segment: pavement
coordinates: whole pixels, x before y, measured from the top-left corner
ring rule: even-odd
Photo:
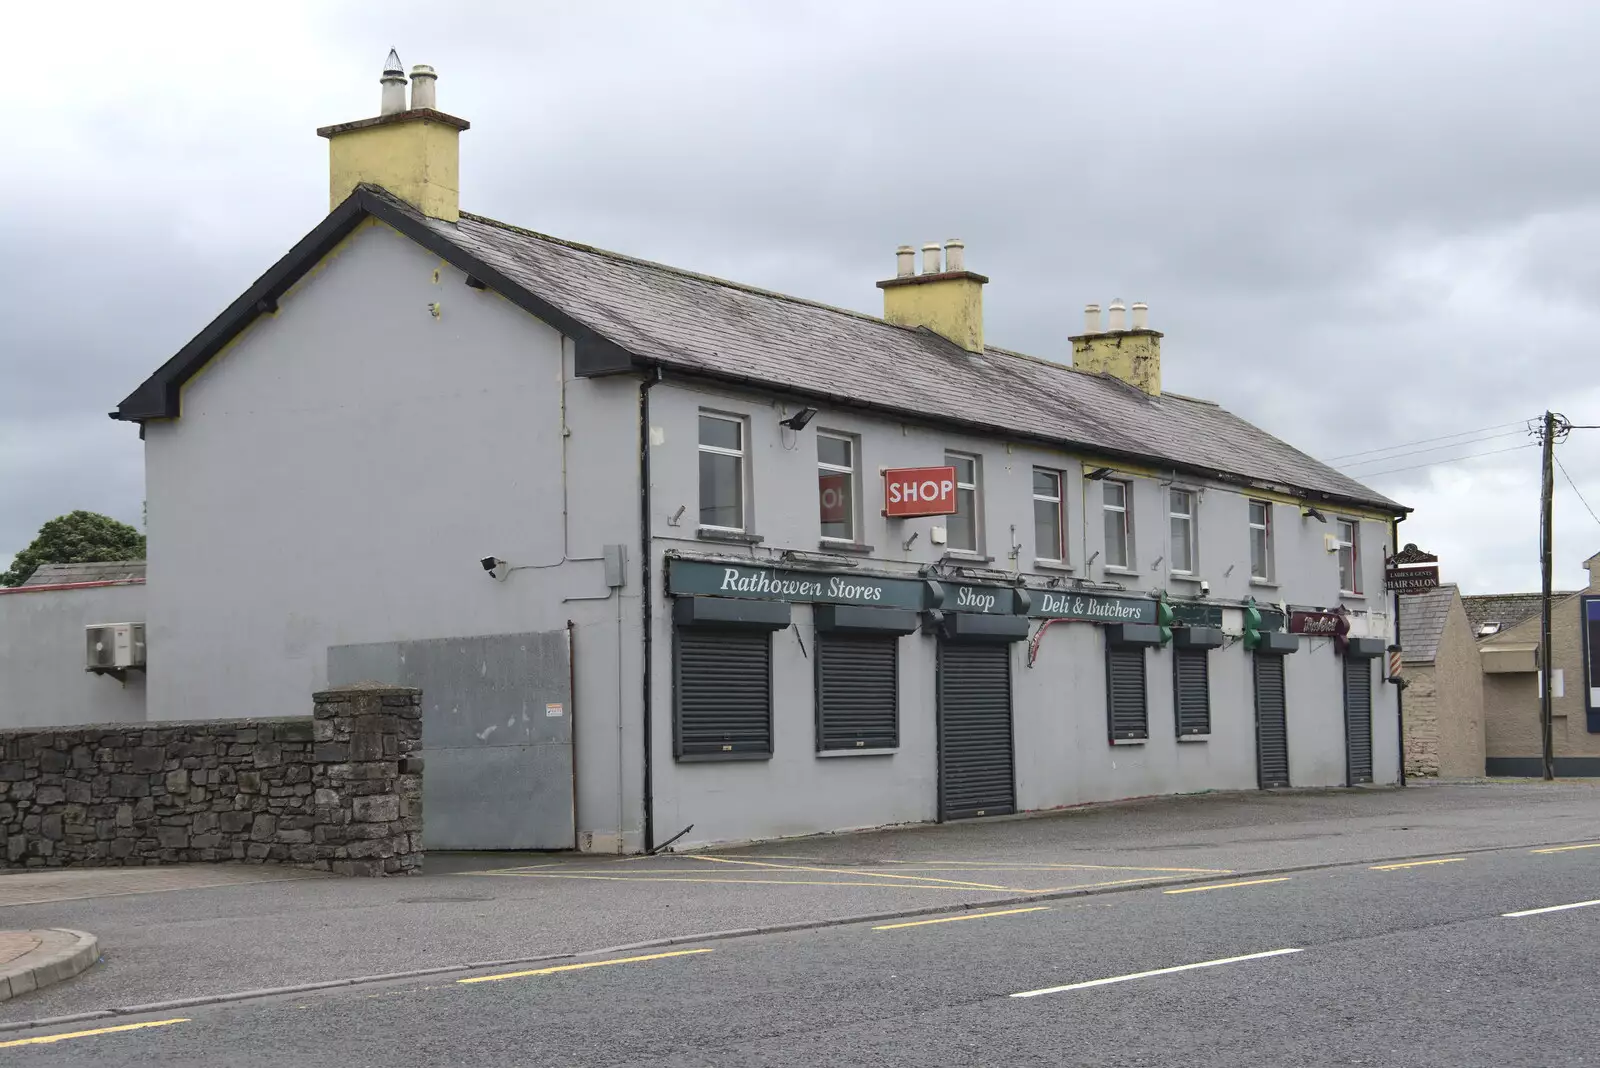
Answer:
[[[1231,1068],[1241,1064],[1471,1066],[1592,1066],[1600,1039],[1591,988],[1600,942],[1600,840],[1555,847],[1510,847],[1378,864],[1341,864],[1274,876],[1232,877],[878,923],[863,923],[708,941],[530,966],[347,987],[0,1034],[6,1064],[127,1066],[411,1065],[726,1066],[1084,1065]]]
[[[92,965],[99,957],[98,941],[93,934],[67,929],[45,929],[41,930],[0,930],[0,1002],[71,979]]]
[[[860,939],[860,927],[845,926],[697,943],[704,933],[779,927],[804,928],[859,916],[937,918],[968,907],[1043,909],[1015,914],[1017,919],[1089,914],[1146,896],[1171,903],[1166,890],[1274,871],[1299,889],[1312,871],[1452,853],[1464,859],[1435,867],[1453,870],[1490,853],[1577,842],[1600,829],[1600,787],[1593,783],[1480,783],[1373,789],[1198,796],[1118,804],[1047,815],[794,840],[740,849],[645,858],[476,855],[429,856],[427,874],[402,880],[344,880],[286,875],[280,869],[211,867],[160,870],[168,881],[194,880],[197,885],[130,889],[150,868],[75,872],[52,891],[6,888],[36,873],[0,876],[0,926],[21,928],[73,926],[100,934],[104,961],[73,982],[0,1003],[0,1025],[300,984],[336,982],[413,969],[458,968],[508,960],[556,968],[590,959],[575,956],[646,941],[658,945],[616,953],[646,956],[700,945],[723,954],[750,941]],[[127,1012],[54,1028],[58,1034],[148,1019],[147,1013]],[[313,995],[316,1004],[344,1004],[386,984],[366,983]],[[191,1018],[229,1011],[201,1006],[176,1013]],[[623,1003],[608,1010],[631,1021],[639,1008]],[[35,1030],[0,1031],[0,1040],[35,1036]],[[1160,959],[1183,960],[1180,939]],[[568,1063],[546,1049],[550,1060],[503,1063]],[[391,1063],[473,1063],[478,1060],[406,1061]],[[1594,856],[1577,850],[1540,857]],[[89,1036],[97,1050],[111,1039]],[[968,927],[959,921],[926,930]],[[760,983],[783,985],[781,973]],[[966,969],[957,960],[934,967]],[[236,1003],[267,1006],[271,998]]]

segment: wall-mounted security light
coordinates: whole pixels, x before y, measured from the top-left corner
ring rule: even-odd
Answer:
[[[1088,473],[1086,477],[1091,480],[1098,481],[1103,480],[1113,473],[1113,469],[1106,467],[1099,467]]]
[[[1302,517],[1313,519],[1323,523],[1327,522],[1326,516],[1313,506],[1306,506],[1302,511]]]
[[[506,560],[492,556],[487,556],[480,559],[480,565],[489,576],[498,580],[503,581],[508,578],[511,568]]]
[[[818,413],[818,408],[807,406],[785,419],[779,421],[779,426],[800,432]]]

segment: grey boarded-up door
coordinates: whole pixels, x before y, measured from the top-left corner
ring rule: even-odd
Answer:
[[[421,688],[423,701],[424,845],[429,850],[548,850],[576,848],[575,828],[570,651],[568,631],[553,631],[329,647],[328,670],[330,686],[369,680]]]
[[[1014,763],[1009,646],[1004,643],[940,641],[938,653],[938,787],[940,820],[1007,814],[1015,812]]]
[[[1257,653],[1253,656],[1257,729],[1258,783],[1261,788],[1290,786],[1283,656]]]
[[[1358,657],[1344,657],[1344,688],[1348,770],[1348,781],[1350,785],[1373,782],[1372,703],[1372,660]]]

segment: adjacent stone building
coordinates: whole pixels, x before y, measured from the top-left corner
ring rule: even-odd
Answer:
[[[1457,585],[1449,582],[1427,592],[1402,597],[1400,615],[1405,680],[1404,709],[1406,771],[1409,776],[1432,777],[1481,776],[1485,772],[1485,737],[1483,717],[1483,684],[1474,632]]]
[[[1584,562],[1591,578],[1585,590],[1554,594],[1552,605],[1552,647],[1548,658],[1541,655],[1541,598],[1539,594],[1502,595],[1467,598],[1470,614],[1477,619],[1483,686],[1487,773],[1492,775],[1533,776],[1542,774],[1540,719],[1542,666],[1548,661],[1552,683],[1552,736],[1555,773],[1560,776],[1600,776],[1600,679],[1596,679],[1596,646],[1600,644],[1600,553]]]

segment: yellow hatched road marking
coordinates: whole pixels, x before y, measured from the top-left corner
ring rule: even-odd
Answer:
[[[964,886],[872,882],[780,879],[748,879],[705,876],[701,877],[670,875],[609,875],[535,872],[504,872],[503,877],[512,877],[636,882],[649,881],[759,885],[861,886],[957,891],[972,889]]]
[[[713,949],[692,949],[639,956],[556,966],[485,976],[468,978],[457,980],[457,984],[471,984],[550,974],[623,964],[634,963],[699,954],[712,953]]]
[[[1590,843],[1534,849],[1530,852],[1537,854],[1548,854],[1596,848],[1600,848],[1600,841]]]
[[[924,883],[939,883],[953,886],[1011,892],[1016,892],[1015,888],[991,884],[941,879],[936,878],[873,872],[844,868],[831,868],[801,865],[779,864],[715,857],[704,855],[688,855],[695,859],[733,865],[741,865],[788,871],[804,871],[851,875],[868,878],[907,880]]]
[[[7,1048],[34,1045],[50,1044],[62,1041],[105,1034],[168,1026],[190,1021],[190,1018],[175,1018],[166,1020],[142,1022],[111,1026],[81,1031],[41,1036],[30,1038],[0,1042],[0,1048]]]
[[[1389,871],[1423,866],[1462,862],[1465,858],[1460,857],[1403,862],[1373,866],[1368,870],[1379,871]]]
[[[1031,907],[988,912],[876,926],[872,929],[881,931],[935,924],[939,924],[972,920],[1050,910],[1050,906]]]
[[[1200,886],[1185,887],[1164,891],[1165,894],[1173,895],[1266,884],[1290,881],[1288,877],[1270,878],[1204,885]]]

